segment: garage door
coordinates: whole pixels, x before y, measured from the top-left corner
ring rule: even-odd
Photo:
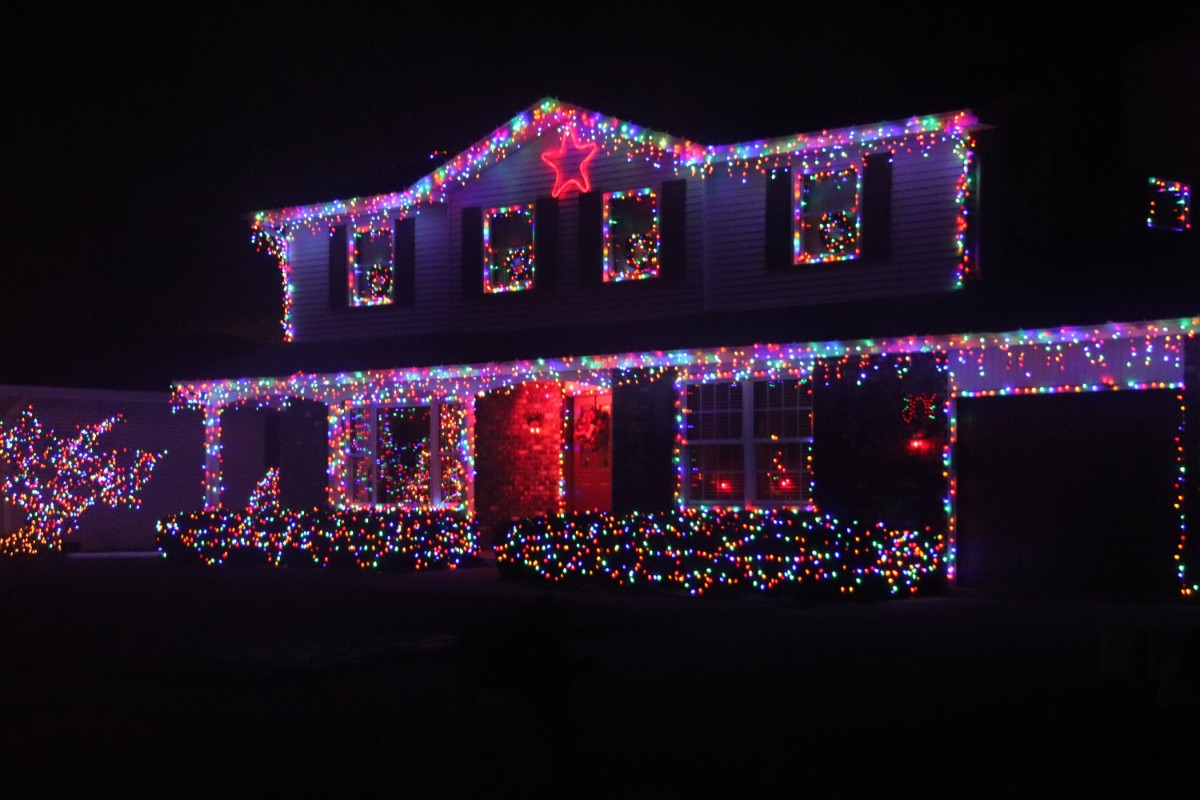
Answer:
[[[1123,391],[1115,392],[959,399],[958,406],[958,585],[968,588],[1041,594],[1066,592],[1108,596],[1169,595],[1178,591],[1174,557],[1179,535],[1179,513],[1174,509],[1179,402],[1170,391]]]

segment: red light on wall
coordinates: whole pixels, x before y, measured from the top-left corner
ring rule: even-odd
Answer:
[[[731,494],[733,490],[733,486],[732,481],[725,479],[721,479],[717,481],[717,490],[719,494]]]
[[[928,456],[934,453],[937,444],[932,440],[919,435],[909,439],[907,445],[907,450],[910,455],[917,456]]]

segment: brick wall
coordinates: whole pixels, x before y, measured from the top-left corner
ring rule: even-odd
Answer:
[[[563,397],[559,383],[527,383],[513,389],[494,392],[478,399],[476,405],[475,444],[475,509],[487,545],[495,526],[518,517],[557,512],[559,507],[561,466]],[[540,421],[540,431],[535,431],[531,419]]]

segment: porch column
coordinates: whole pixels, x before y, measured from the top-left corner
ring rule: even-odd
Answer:
[[[204,511],[216,511],[220,510],[221,484],[221,425],[220,418],[222,409],[220,405],[206,404],[204,408],[204,440],[205,454],[204,477]]]
[[[476,442],[476,402],[479,394],[471,394],[465,405],[465,420],[467,444],[466,486],[467,498],[467,513],[473,517],[475,513],[475,491],[476,477],[475,472],[476,454],[475,450]]]
[[[346,433],[342,420],[347,407],[343,404],[330,402],[327,407],[328,467],[328,501],[333,508],[342,508],[348,506],[346,471],[346,452],[347,448]]]

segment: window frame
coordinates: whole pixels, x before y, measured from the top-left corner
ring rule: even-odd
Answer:
[[[859,260],[862,256],[862,213],[864,164],[861,160],[839,166],[829,165],[820,168],[792,169],[792,264],[797,265],[823,264]],[[853,171],[855,175],[855,186],[853,203],[848,212],[844,209],[838,213],[845,215],[853,214],[853,249],[848,252],[833,252],[828,243],[824,243],[823,252],[810,252],[806,250],[813,234],[805,235],[806,230],[819,231],[818,224],[806,221],[806,182],[820,176],[834,177]]]
[[[395,304],[397,291],[396,246],[396,235],[393,223],[381,227],[370,223],[352,225],[347,236],[347,305],[352,308],[387,306]],[[362,281],[365,277],[359,270],[360,235],[369,234],[373,237],[386,236],[387,269],[389,277],[386,293],[381,297],[363,295],[360,291]]]
[[[725,506],[768,508],[796,507],[810,510],[815,508],[812,496],[813,410],[811,382],[806,378],[782,377],[778,378],[753,378],[725,381],[687,382],[683,384],[680,457],[681,471],[680,497],[684,505],[700,507]],[[756,428],[757,412],[772,410],[768,404],[765,409],[756,405],[757,384],[792,383],[806,392],[807,402],[794,406],[782,406],[781,411],[793,410],[807,414],[807,425],[798,435],[788,436],[759,432]],[[734,473],[740,473],[741,491],[725,499],[706,495],[698,497],[693,487],[694,457],[698,448],[733,447],[740,456],[740,465],[734,468]],[[760,493],[759,453],[762,446],[776,446],[799,445],[803,448],[797,499],[773,498]],[[725,409],[729,414],[737,417],[736,431],[724,436],[697,436],[692,434],[690,420],[694,414],[719,414],[723,412],[692,407],[689,403],[689,393],[713,385],[737,386],[740,394],[738,407]]]
[[[460,510],[467,508],[469,491],[467,483],[469,475],[466,422],[467,407],[461,403],[437,400],[428,404],[391,404],[359,406],[349,409],[345,417],[344,473],[341,480],[343,496],[348,507],[363,510],[397,508],[413,510],[438,509]],[[427,443],[437,443],[436,447],[430,446],[427,485],[429,500],[428,504],[379,501],[382,467],[379,460],[380,412],[400,409],[427,409],[429,417]],[[442,429],[443,409],[458,409],[460,414],[458,442],[446,449]],[[457,501],[446,500],[446,480],[456,465],[461,474],[461,494]],[[360,416],[365,437],[356,436],[354,416]],[[365,497],[358,492],[360,475],[368,476]]]
[[[1191,186],[1188,182],[1150,177],[1148,190],[1146,227],[1150,230],[1180,233],[1191,229]],[[1173,205],[1181,209],[1172,213],[1168,208]]]
[[[602,194],[601,204],[602,210],[602,282],[607,283],[618,283],[659,278],[662,273],[661,255],[662,249],[662,228],[660,194],[648,186],[640,189],[606,192]],[[638,200],[649,197],[651,205],[651,222],[649,234],[653,239],[653,267],[643,272],[635,270],[616,271],[614,263],[614,250],[612,232],[612,201]],[[634,231],[635,235],[642,232]]]
[[[486,295],[512,293],[533,290],[537,284],[537,202],[528,202],[491,207],[482,209],[482,293]],[[493,218],[502,215],[506,216],[514,212],[529,215],[529,232],[528,279],[502,284],[493,281],[493,273],[501,267],[493,262],[494,251],[492,241]]]

